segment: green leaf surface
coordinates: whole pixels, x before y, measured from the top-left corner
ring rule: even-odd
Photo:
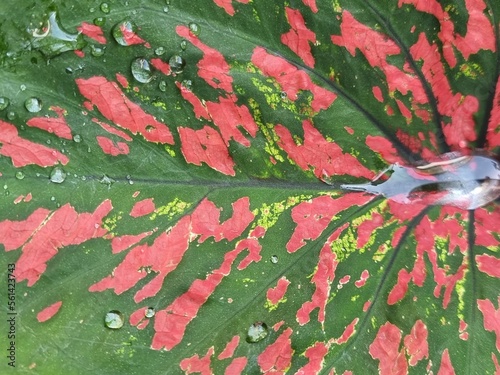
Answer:
[[[0,6],[0,257],[3,348],[2,373],[59,374],[444,374],[492,374],[500,371],[499,168],[496,158],[500,146],[499,31],[500,5],[488,0],[425,1],[294,0],[279,4],[263,0],[55,2],[37,0],[28,2],[3,2]],[[382,184],[370,183],[383,170]]]

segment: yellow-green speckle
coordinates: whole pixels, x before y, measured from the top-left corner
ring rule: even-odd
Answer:
[[[277,309],[279,305],[279,304],[288,302],[286,297],[281,298],[276,304],[274,304],[269,300],[266,301],[264,305],[265,308],[270,312]]]
[[[112,232],[116,227],[118,221],[122,219],[123,212],[121,210],[120,212],[112,216],[106,217],[103,221],[103,228],[107,230],[108,232]]]
[[[158,207],[155,211],[150,217],[151,220],[155,220],[157,216],[161,216],[166,215],[170,219],[174,218],[173,217],[182,213],[191,206],[191,203],[183,201],[177,198],[163,206]]]
[[[175,151],[171,146],[167,145],[165,145],[164,148],[167,153],[172,157],[175,157],[176,156],[176,152]]]
[[[258,209],[259,217],[255,225],[264,227],[266,230],[275,225],[278,219],[283,212],[293,206],[300,202],[310,199],[312,196],[301,195],[294,197],[290,197],[285,201],[276,202],[269,204],[265,203]]]

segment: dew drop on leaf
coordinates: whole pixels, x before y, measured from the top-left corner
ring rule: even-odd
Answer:
[[[155,309],[153,307],[149,307],[145,309],[145,316],[146,318],[150,318],[154,317],[155,313]]]
[[[64,52],[78,50],[82,49],[86,44],[81,33],[72,34],[64,30],[60,22],[57,12],[54,11],[49,13],[48,20],[44,21],[40,29],[36,29],[31,32],[32,39],[31,44],[32,48],[39,50],[45,57],[50,58],[54,57]]]
[[[124,20],[113,27],[112,34],[117,43],[123,46],[130,46],[131,35],[137,34],[138,28],[135,23],[129,20]]]
[[[105,22],[106,22],[106,18],[104,17],[98,17],[93,20],[94,25],[99,26],[104,26]]]
[[[8,98],[4,97],[0,97],[0,111],[5,110],[8,106],[10,102]]]
[[[100,4],[100,9],[103,13],[108,14],[110,11],[110,7],[108,3],[104,2]]]
[[[191,21],[188,25],[189,30],[192,35],[198,36],[200,34],[201,30],[200,26],[196,23],[192,22]]]
[[[20,180],[24,179],[25,176],[23,172],[21,171],[17,171],[15,175],[16,179]]]
[[[169,6],[167,5],[168,6],[164,6],[163,11],[164,13],[168,13],[169,11]]]
[[[172,72],[176,74],[182,73],[183,70],[186,64],[185,60],[180,56],[178,55],[173,55],[169,60],[169,65]]]
[[[42,110],[42,102],[40,99],[33,97],[30,98],[26,99],[25,103],[24,104],[26,109],[31,113],[36,113]]]
[[[158,57],[159,56],[165,53],[166,49],[165,51],[165,48],[160,46],[161,47],[159,47],[155,49],[155,53]]]
[[[75,134],[73,137],[73,141],[77,143],[81,142],[82,138],[79,134]]]
[[[99,57],[103,55],[104,53],[104,47],[103,47],[92,45],[91,48],[91,52],[92,56],[97,57]]]
[[[51,182],[61,184],[59,183],[63,183],[65,180],[67,175],[62,168],[58,167],[54,167],[56,168],[53,168],[50,174],[49,178]]]
[[[187,48],[187,42],[186,40],[182,40],[180,43],[180,47],[183,51],[184,50]]]
[[[272,255],[270,259],[271,263],[276,264],[278,263],[278,257],[276,255]]]
[[[418,203],[432,205],[449,205],[468,210],[475,209],[491,202],[500,196],[500,163],[492,156],[481,151],[468,155],[457,152],[446,153],[429,162],[420,162],[410,166],[393,164],[379,174],[371,183],[361,184],[351,184],[341,185],[342,189],[365,192],[378,195],[382,195],[396,202],[405,204]]]
[[[23,91],[25,91],[27,87],[25,84],[21,84],[20,86],[20,90]]]
[[[192,89],[192,81],[190,80],[183,80],[181,84],[186,90],[191,91]]]
[[[122,313],[120,311],[116,310],[110,310],[106,315],[104,320],[105,324],[106,327],[112,329],[117,329],[121,328],[124,324],[124,317]]]
[[[167,88],[167,83],[164,81],[160,81],[158,86],[160,90],[160,91],[165,92]]]
[[[268,334],[268,328],[265,322],[254,322],[248,329],[246,340],[247,342],[252,343],[256,343],[264,339]]]
[[[150,82],[153,78],[153,76],[149,62],[145,58],[137,58],[132,61],[131,66],[131,71],[133,76],[135,80],[141,83],[146,83]]]
[[[16,118],[16,113],[13,111],[9,111],[7,114],[7,119],[12,121],[13,120]]]

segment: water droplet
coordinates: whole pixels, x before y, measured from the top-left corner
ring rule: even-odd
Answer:
[[[104,17],[98,17],[93,20],[94,25],[99,26],[104,26],[106,21],[106,18]]]
[[[131,64],[131,69],[133,77],[140,83],[146,83],[150,82],[153,78],[153,76],[149,62],[144,58],[138,58],[133,60]]]
[[[155,54],[159,56],[165,53],[165,51],[166,51],[164,47],[159,47],[155,49]]]
[[[63,169],[59,167],[54,167],[56,168],[53,168],[50,174],[49,178],[51,182],[61,184],[59,183],[63,183],[65,179],[67,174],[65,173]]]
[[[190,80],[184,80],[181,82],[181,86],[185,88],[186,90],[191,91],[192,89],[192,81]]]
[[[163,11],[164,13],[168,13],[169,11],[169,7],[167,4],[165,7],[164,5]]]
[[[112,33],[114,38],[117,42],[119,44],[123,46],[128,46],[132,35],[137,34],[138,28],[135,23],[129,20],[124,20],[114,26]]]
[[[21,171],[17,171],[15,175],[16,179],[21,180],[25,178],[25,176],[23,172]]]
[[[154,317],[155,313],[155,309],[153,307],[149,307],[145,309],[145,316],[146,318],[150,318]]]
[[[260,341],[267,337],[268,333],[268,329],[267,325],[263,322],[254,322],[249,328],[247,334],[246,341],[250,343],[255,343]]]
[[[160,90],[160,91],[165,92],[167,89],[167,83],[164,81],[160,81],[158,86]]]
[[[186,64],[185,60],[180,56],[178,55],[173,55],[169,60],[169,65],[172,72],[176,74],[182,73],[183,70]]]
[[[7,119],[12,121],[13,120],[16,118],[16,113],[13,111],[9,111],[7,114]]]
[[[110,11],[110,7],[108,3],[104,2],[100,4],[100,9],[103,13],[108,14]]]
[[[20,86],[20,90],[23,91],[25,91],[27,87],[25,84],[21,84]]]
[[[344,190],[361,191],[378,195],[382,195],[396,202],[406,204],[417,203],[431,205],[449,205],[468,210],[475,209],[491,202],[500,196],[500,163],[490,155],[483,152],[478,152],[471,155],[464,155],[458,152],[452,152],[441,155],[431,162],[420,162],[410,166],[394,164],[383,171],[370,183],[341,185]]]
[[[270,259],[271,263],[276,264],[278,263],[278,257],[276,255],[272,255]]]
[[[102,184],[106,184],[109,188],[115,181],[115,180],[106,175],[102,175],[104,176],[98,181]]]
[[[91,48],[91,54],[95,57],[99,57],[103,55],[104,55],[105,47],[98,46],[94,45],[92,45]]]
[[[187,48],[187,41],[183,39],[183,41],[182,39],[180,43],[180,47],[183,51],[184,50]]]
[[[79,134],[75,134],[73,137],[73,141],[77,143],[81,142],[82,138]]]
[[[288,96],[286,92],[282,91],[281,93],[280,91],[280,96],[282,100],[288,99],[287,98]]]
[[[48,19],[43,23],[41,29],[34,30],[31,34],[33,38],[31,42],[32,48],[39,50],[45,57],[50,58],[54,57],[64,52],[82,49],[86,44],[82,34],[80,33],[71,34],[64,30],[60,22],[57,12],[54,11],[49,13]]]
[[[73,73],[73,69],[70,67],[68,67],[65,69],[66,73],[71,74]]]
[[[117,329],[121,328],[124,324],[125,319],[123,315],[120,311],[116,310],[110,310],[106,315],[104,320],[105,324],[106,327],[112,329]]]
[[[188,25],[189,30],[192,35],[198,36],[200,34],[201,30],[200,26],[196,23],[192,22],[191,21]]]
[[[9,99],[5,97],[0,97],[0,111],[5,110],[8,106],[10,103]]]
[[[34,113],[41,111],[42,107],[42,102],[40,99],[33,97],[26,99],[25,104],[24,102],[25,107],[29,112]]]

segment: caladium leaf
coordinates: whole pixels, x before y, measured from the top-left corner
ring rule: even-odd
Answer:
[[[280,4],[259,0],[184,2],[174,0],[142,2],[111,1],[2,3],[0,30],[0,236],[5,348],[2,369],[23,373],[278,374],[350,374],[495,373],[500,371],[499,223],[497,158],[500,144],[499,26],[500,6],[488,0],[432,1],[347,1],[295,0]],[[416,187],[418,199],[395,199],[387,190],[408,194]],[[373,184],[390,165],[394,173],[383,183]],[[492,170],[481,174],[485,162]],[[447,194],[458,189],[460,198]]]

